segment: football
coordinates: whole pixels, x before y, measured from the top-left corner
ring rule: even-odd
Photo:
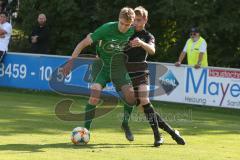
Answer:
[[[90,132],[85,128],[81,127],[77,127],[73,129],[71,136],[71,140],[73,144],[78,145],[83,145],[88,143],[90,139]]]

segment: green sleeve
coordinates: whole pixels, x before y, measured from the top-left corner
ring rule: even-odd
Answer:
[[[91,37],[94,43],[95,42],[101,40],[102,40],[108,31],[109,25],[107,24],[105,24],[101,26],[94,31],[95,32],[91,34]]]

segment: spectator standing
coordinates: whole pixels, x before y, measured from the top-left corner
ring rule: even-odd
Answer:
[[[2,61],[4,56],[8,50],[8,46],[12,32],[12,26],[8,21],[7,23],[7,18],[8,14],[5,12],[0,12],[0,62]]]
[[[34,28],[33,29],[31,34],[29,38],[31,45],[31,52],[34,53],[48,53],[48,49],[49,35],[49,30],[47,26],[46,27],[46,22],[47,20],[46,15],[42,13],[43,14],[39,14],[38,19],[38,26]]]
[[[190,37],[186,43],[184,48],[181,54],[180,54],[178,62],[175,63],[175,66],[180,66],[182,62],[186,55],[187,55],[188,66],[189,65],[193,66],[197,69],[201,67],[206,67],[208,66],[207,53],[207,44],[205,40],[200,35],[199,29],[197,28],[191,28],[190,33]]]

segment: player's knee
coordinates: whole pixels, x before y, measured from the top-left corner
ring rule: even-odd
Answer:
[[[133,87],[129,85],[125,85],[121,87],[121,89],[123,93],[125,101],[128,105],[135,105],[136,104],[136,100],[134,92]]]
[[[89,104],[94,105],[98,105],[98,104],[100,100],[99,98],[94,97],[90,97],[89,102]]]
[[[89,103],[93,105],[97,105],[99,103],[100,99],[101,90],[102,88],[100,84],[93,84],[91,87],[91,95],[89,101]]]
[[[127,103],[130,105],[135,105],[136,103],[136,99],[134,94],[130,93],[125,97]]]
[[[91,91],[93,92],[94,91],[101,91],[102,88],[100,84],[93,84],[91,87]]]

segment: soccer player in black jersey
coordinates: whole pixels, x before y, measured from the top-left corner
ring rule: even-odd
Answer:
[[[162,129],[171,135],[174,140],[179,144],[184,145],[185,143],[184,139],[180,135],[178,131],[171,128],[160,116],[154,109],[149,99],[149,92],[148,94],[149,86],[149,77],[148,68],[147,64],[146,59],[148,55],[155,55],[155,39],[153,35],[147,31],[146,32],[145,26],[147,22],[148,18],[148,11],[140,6],[134,9],[136,17],[134,23],[135,28],[135,32],[130,39],[129,42],[130,49],[126,49],[125,53],[127,56],[128,61],[127,66],[133,85],[135,92],[135,97],[139,99],[139,104],[143,107],[145,115],[148,120],[153,131],[154,137],[154,146],[158,147],[163,143],[163,139],[160,134],[158,128]],[[133,108],[125,104],[124,107],[124,116],[122,124],[122,129],[124,130],[126,137],[129,141],[133,141],[134,139],[133,135],[128,125],[128,121],[132,112]],[[139,67],[141,71],[136,72]],[[135,72],[131,72],[134,68]]]

